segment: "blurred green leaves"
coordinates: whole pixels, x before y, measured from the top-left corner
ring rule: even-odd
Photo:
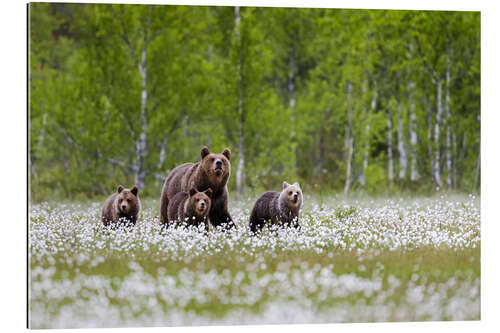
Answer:
[[[234,173],[238,163],[238,63],[243,60],[243,70],[246,149],[245,185],[248,191],[278,190],[283,180],[300,182],[305,191],[341,191],[345,182],[346,158],[345,138],[348,106],[352,109],[354,155],[352,177],[352,190],[378,193],[395,187],[415,190],[433,188],[429,144],[444,157],[450,151],[455,180],[450,189],[471,191],[477,166],[480,132],[480,14],[471,12],[404,11],[273,8],[241,7],[241,40],[235,40],[235,7],[32,3],[30,7],[30,160],[31,198],[89,196],[107,194],[119,183],[131,185],[134,181],[136,142],[142,130],[140,121],[141,79],[137,64],[143,45],[147,42],[147,144],[144,164],[146,175],[144,196],[159,196],[163,177],[177,165],[198,160],[201,145],[209,145],[213,152],[231,147]],[[398,165],[396,109],[401,108],[405,143],[409,148],[410,108],[413,104],[416,117],[418,143],[417,150],[419,181],[415,184],[406,178],[391,184],[387,181],[387,108],[393,110],[393,135],[396,172]],[[432,71],[445,78],[447,51],[451,62],[449,116],[443,121],[442,134],[436,143],[428,141],[429,120],[434,125],[436,110],[436,88],[432,81]],[[449,127],[452,139],[451,147],[446,147],[445,134]],[[352,85],[352,99],[348,104],[347,84]],[[368,168],[363,166],[366,148],[368,152]],[[234,190],[235,180],[233,175],[229,182],[230,190]],[[367,178],[364,185],[358,181],[362,174]],[[440,172],[446,175],[448,171],[443,163]],[[373,95],[376,102],[372,110]]]

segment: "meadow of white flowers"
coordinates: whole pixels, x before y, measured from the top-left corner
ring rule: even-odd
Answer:
[[[31,205],[29,227],[29,264],[30,270],[29,293],[29,321],[32,328],[100,327],[288,323],[443,320],[480,320],[480,280],[479,267],[480,227],[479,200],[473,197],[451,197],[390,200],[344,200],[333,197],[323,200],[305,197],[306,203],[301,214],[301,229],[266,230],[259,236],[250,235],[247,223],[252,201],[231,201],[230,209],[238,227],[229,232],[212,230],[207,234],[200,230],[180,228],[161,229],[157,219],[159,202],[146,200],[138,224],[130,229],[106,230],[99,224],[100,202],[84,204],[44,203]],[[455,266],[447,264],[456,257],[461,258]],[[428,260],[426,253],[436,261]]]

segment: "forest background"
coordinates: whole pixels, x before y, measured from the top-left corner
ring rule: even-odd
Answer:
[[[437,189],[474,193],[480,190],[480,12],[227,7],[32,3],[29,8],[29,157],[31,199],[94,197],[109,194],[119,183],[129,186],[136,183],[146,196],[158,197],[164,177],[178,164],[198,160],[200,147],[207,144],[216,153],[228,146],[232,151],[232,175],[229,182],[230,191],[241,196],[264,190],[278,190],[282,181],[299,181],[308,193],[429,194]]]

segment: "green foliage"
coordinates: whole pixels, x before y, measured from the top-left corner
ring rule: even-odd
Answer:
[[[452,181],[448,189],[470,192],[480,188],[480,179],[477,175],[480,139],[480,15],[476,12],[403,11],[276,8],[240,8],[240,23],[237,27],[234,7],[32,3],[30,7],[30,179],[32,199],[104,195],[121,183],[128,186],[137,181],[137,169],[144,168],[143,195],[157,197],[167,173],[180,163],[197,161],[201,145],[208,145],[214,152],[231,147],[234,176],[240,162],[240,150],[245,156],[244,183],[247,193],[280,188],[282,180],[299,181],[306,191],[341,191],[349,176],[354,190],[371,193],[435,187],[432,166],[437,151],[441,161],[439,172],[444,180],[450,173]],[[402,138],[409,159],[405,179],[388,179],[388,110],[392,115],[392,152],[394,157],[395,175],[399,175],[398,125],[401,120]],[[410,181],[412,111],[415,115],[417,180]],[[445,111],[441,118],[439,138],[434,137],[438,111],[437,80],[442,84],[441,105]],[[351,174],[347,173],[349,160],[346,142],[350,132],[353,144]],[[142,79],[140,68],[142,50],[146,50],[146,84]],[[139,144],[142,135],[145,139],[144,158],[141,165]],[[141,115],[141,99],[147,93],[144,120]],[[233,175],[229,182],[230,191],[235,190],[236,181]],[[450,172],[445,160],[449,154],[451,163]]]
[[[373,164],[368,166],[366,170],[366,174],[368,193],[376,195],[379,190],[384,188],[387,183],[387,175],[385,171],[381,166],[376,164]]]

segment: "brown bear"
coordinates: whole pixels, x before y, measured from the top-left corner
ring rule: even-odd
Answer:
[[[102,211],[101,220],[105,226],[122,224],[131,224],[135,225],[141,208],[141,204],[138,195],[138,189],[135,185],[132,189],[126,189],[121,185],[119,184],[117,192],[108,197],[104,204]]]
[[[189,193],[185,192],[179,192],[169,201],[168,208],[168,223],[185,223],[189,226],[194,226],[198,227],[200,224],[204,224],[206,232],[209,230],[208,215],[210,209],[211,203],[212,190],[210,188],[200,193],[196,188],[192,187]]]
[[[297,229],[298,225],[299,212],[302,204],[302,191],[298,182],[291,185],[285,181],[283,184],[283,188],[282,192],[268,191],[260,196],[255,203],[250,216],[250,228],[252,232],[260,231],[266,222],[270,221],[272,225],[293,226]]]
[[[201,161],[196,163],[186,163],[174,168],[165,181],[163,186],[160,203],[160,221],[166,224],[168,217],[169,201],[179,192],[187,192],[193,187],[200,191],[204,191],[211,187],[212,192],[211,205],[209,212],[209,221],[215,227],[222,226],[226,228],[230,228],[234,226],[232,218],[228,211],[228,197],[227,182],[229,178],[231,169],[230,160],[231,152],[227,148],[220,154],[211,153],[206,146],[201,149]]]

